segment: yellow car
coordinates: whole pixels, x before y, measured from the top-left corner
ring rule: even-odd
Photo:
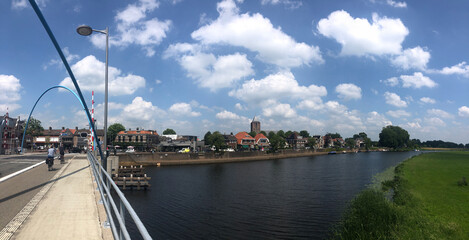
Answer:
[[[180,150],[179,149],[178,153],[189,153],[190,151],[190,149],[188,148],[184,148]]]

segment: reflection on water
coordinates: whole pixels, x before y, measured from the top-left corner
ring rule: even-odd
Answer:
[[[325,239],[331,228],[338,220],[348,201],[371,182],[372,176],[418,153],[414,152],[394,153],[371,152],[367,153],[330,155],[265,161],[203,165],[179,166],[157,168],[153,167],[146,169],[151,178],[151,191],[126,191],[125,194],[153,238],[158,239],[308,239]],[[134,226],[130,226],[131,237],[138,235]]]

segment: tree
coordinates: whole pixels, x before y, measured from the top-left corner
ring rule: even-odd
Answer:
[[[28,124],[28,130],[27,128],[26,134],[34,137],[35,136],[40,136],[44,130],[44,129],[41,124],[41,121],[36,119],[32,117],[31,117]]]
[[[167,128],[167,129],[163,131],[163,135],[173,135],[177,133],[172,129],[168,128]]]
[[[269,139],[276,135],[273,131],[270,131],[268,135],[266,135]]]
[[[409,141],[409,135],[407,131],[398,126],[394,126],[390,125],[385,127],[384,127],[379,135],[379,144],[384,147],[387,147],[395,149],[399,148],[406,147],[406,145]]]
[[[316,139],[312,137],[309,137],[307,142],[306,146],[310,147],[311,149],[315,147],[316,143]]]
[[[277,134],[276,135],[274,134],[270,139],[269,137],[270,147],[271,145],[271,150],[274,152],[281,148],[283,148],[285,146],[285,142],[284,138],[283,138]]]
[[[342,138],[340,134],[338,133],[327,133],[326,136],[330,136],[330,138],[334,139],[338,138]]]
[[[286,138],[290,137],[290,136],[293,132],[290,130],[286,132],[285,131],[284,138]]]
[[[265,131],[261,131],[259,132],[265,136],[267,136],[267,133]]]
[[[114,142],[117,135],[120,131],[125,131],[125,127],[121,124],[119,123],[115,123],[111,125],[108,128],[107,134],[108,140],[107,142],[110,143]]]
[[[217,152],[220,150],[218,149],[222,149],[226,148],[225,139],[221,133],[217,131],[215,131],[210,137],[211,145],[215,146]]]
[[[210,146],[212,145],[211,138],[212,133],[209,131],[204,135],[204,139],[205,145],[210,145]]]
[[[252,137],[253,137],[254,139],[257,134],[256,132],[252,131],[248,134]]]
[[[306,130],[301,130],[299,134],[301,136],[304,138],[309,138],[310,136],[309,132]]]
[[[345,141],[346,146],[350,148],[354,148],[355,146],[355,139],[353,138],[346,138]],[[354,137],[356,135],[355,133]]]
[[[276,135],[283,138],[286,138],[285,133],[283,130],[279,130]]]

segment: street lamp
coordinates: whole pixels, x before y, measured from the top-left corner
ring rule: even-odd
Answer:
[[[106,35],[106,52],[105,73],[105,96],[104,117],[104,142],[103,140],[104,145],[105,153],[103,157],[104,158],[102,163],[105,170],[107,170],[107,134],[108,102],[108,59],[109,37],[109,31],[107,26],[105,30],[97,30],[93,29],[89,26],[85,25],[82,25],[77,28],[77,33],[83,36],[87,36],[91,35],[93,31],[96,32],[102,33]]]

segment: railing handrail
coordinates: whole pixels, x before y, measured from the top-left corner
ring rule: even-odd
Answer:
[[[118,187],[114,182],[111,177],[97,160],[94,155],[88,152],[88,158],[93,169],[93,173],[95,177],[97,183],[106,212],[107,216],[110,221],[111,228],[115,239],[121,239],[122,237],[125,239],[131,239],[126,229],[124,217],[125,213],[123,211],[122,205],[126,209],[137,227],[143,239],[152,239],[139,217]],[[120,201],[120,213],[111,195],[111,189],[114,189]],[[120,235],[117,234],[117,229],[114,223],[113,214],[114,214],[119,224]]]

